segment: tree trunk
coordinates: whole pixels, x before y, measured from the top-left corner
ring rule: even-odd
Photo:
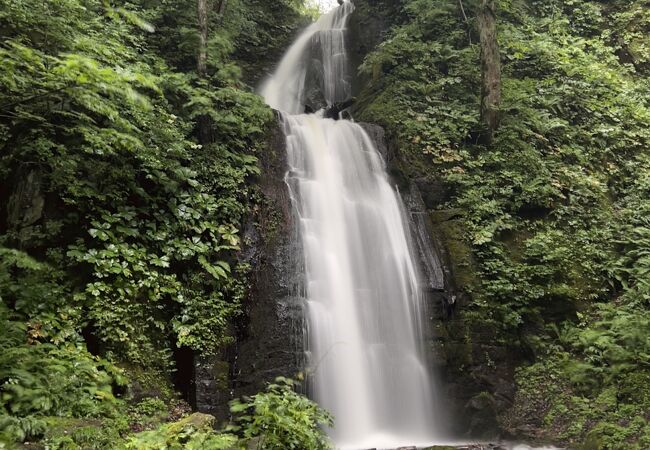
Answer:
[[[225,13],[227,4],[227,0],[219,0],[216,4],[216,11],[220,21],[222,20]]]
[[[200,79],[207,79],[208,37],[208,0],[198,0],[197,6],[199,39],[199,45],[197,57],[197,72]],[[203,115],[197,118],[197,130],[199,143],[205,145],[211,142],[211,122],[209,116]]]
[[[207,54],[208,32],[208,9],[207,0],[198,0],[197,8],[198,16],[199,44],[197,62],[197,71],[200,78],[205,78],[207,74]]]
[[[481,91],[481,117],[487,128],[487,132],[485,138],[487,144],[491,143],[495,132],[499,125],[500,115],[501,91],[501,73],[499,49],[497,38],[496,21],[496,11],[495,0],[481,0],[481,7],[478,18],[478,24],[480,36],[482,84]]]

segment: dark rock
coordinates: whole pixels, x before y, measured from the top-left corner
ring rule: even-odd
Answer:
[[[251,286],[235,331],[236,341],[221,357],[211,360],[198,360],[196,370],[198,379],[196,397],[199,410],[208,410],[224,420],[228,413],[227,403],[230,399],[253,394],[265,389],[267,383],[279,376],[295,377],[301,372],[303,365],[303,308],[305,301],[301,294],[302,253],[294,224],[295,217],[284,176],[286,171],[286,152],[284,134],[279,126],[275,126],[270,135],[268,148],[260,154],[261,175],[257,183],[262,198],[244,227],[244,247],[240,253],[240,259],[252,266]],[[210,407],[209,402],[217,402],[216,406]],[[227,381],[222,377],[228,372]]]
[[[445,272],[442,260],[442,253],[435,235],[433,233],[431,225],[422,196],[419,189],[415,183],[412,183],[408,192],[402,194],[407,209],[410,214],[412,234],[416,241],[421,262],[422,267],[425,272],[426,284],[425,288],[431,290],[444,292],[449,290],[445,280]],[[444,300],[452,298],[454,294],[450,294],[443,297]]]
[[[306,110],[317,111],[327,107],[327,102],[323,93],[323,66],[320,57],[320,44],[316,41],[312,46],[311,50],[312,58],[306,75],[305,84],[304,101]]]
[[[435,176],[428,177],[421,177],[414,180],[420,191],[426,208],[430,210],[437,209],[442,205],[448,202],[452,198],[453,192],[448,183],[441,179]]]
[[[352,67],[358,67],[372,50],[383,41],[391,27],[394,19],[399,13],[402,7],[402,3],[392,0],[353,0],[356,9],[351,15],[348,25],[349,36],[346,41],[348,53]],[[368,80],[357,74],[351,81],[353,93],[358,93]]]
[[[17,171],[15,179],[14,188],[7,205],[7,223],[9,227],[18,230],[34,224],[42,218],[45,200],[42,194],[42,172],[38,169],[21,166]]]
[[[364,129],[382,157],[384,161],[388,161],[391,157],[386,141],[384,128],[376,124],[364,123],[363,122],[358,124]]]
[[[197,410],[206,413],[212,414],[223,418],[227,413],[227,404],[231,399],[229,393],[229,377],[230,367],[229,363],[219,356],[214,356],[206,357],[196,357],[194,362],[195,378],[195,405]]]
[[[328,104],[328,100],[334,103],[334,105],[345,103],[352,97],[351,93],[352,77],[349,71],[343,74],[341,79],[337,80],[342,89],[337,89],[333,94],[334,98],[330,98],[326,99],[324,95],[325,87],[322,43],[320,39],[321,35],[317,33],[312,39],[305,62],[307,69],[303,102],[310,110],[315,111],[326,108],[332,108]],[[328,117],[338,118],[338,111]],[[340,108],[340,111],[346,108]]]
[[[266,383],[278,376],[295,377],[302,369],[303,344],[302,340],[304,299],[301,295],[302,254],[301,247],[294,224],[295,217],[284,176],[286,172],[286,156],[285,139],[281,129],[277,127],[272,133],[269,148],[261,154],[260,163],[262,172],[259,183],[263,200],[259,209],[246,227],[247,248],[242,253],[253,268],[252,285],[245,305],[245,319],[240,325],[237,342],[237,353],[233,368],[233,385],[236,394],[252,394],[264,388]]]
[[[324,112],[324,118],[330,118],[338,121],[342,112],[350,107],[354,104],[355,100],[356,99],[352,98],[341,102],[335,103],[327,107]]]

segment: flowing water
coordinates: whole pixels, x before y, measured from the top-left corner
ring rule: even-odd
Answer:
[[[312,397],[335,416],[335,428],[329,431],[338,448],[393,448],[403,445],[422,445],[440,440],[440,427],[434,411],[435,402],[431,379],[422,351],[420,271],[411,244],[406,216],[399,196],[390,184],[382,158],[362,127],[350,121],[325,119],[323,113],[303,114],[307,94],[317,88],[329,105],[350,98],[349,70],[345,49],[345,25],[354,5],[346,2],[308,28],[286,53],[275,73],[263,86],[262,92],[268,104],[282,112],[289,168],[286,178],[298,220],[305,267],[305,289],[308,316],[307,349]]]

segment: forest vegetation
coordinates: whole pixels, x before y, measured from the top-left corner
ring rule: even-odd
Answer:
[[[253,90],[303,26],[318,14],[315,3],[298,0],[2,0],[0,8],[0,448],[95,449],[232,449],[237,448],[318,449],[331,447],[321,426],[337,421],[294,388],[298,382],[281,377],[258,394],[232,402],[229,424],[192,410],[178,374],[178,352],[216,356],[230,343],[250,287],[251,266],[237,257],[244,246],[243,225],[261,204],[259,159],[277,125],[274,113]],[[454,312],[462,320],[440,326],[472,346],[478,332],[519,356],[512,379],[517,391],[506,408],[495,407],[493,430],[502,437],[588,449],[648,449],[650,442],[650,0],[357,0],[359,14],[382,18],[385,30],[359,66],[355,119],[382,125],[400,152],[392,174],[398,184],[408,179],[440,180],[448,193],[438,212],[453,216],[460,244],[448,249],[468,300]],[[471,366],[494,367],[487,352],[484,362],[459,354],[449,370],[465,373]],[[494,392],[480,393],[492,405]]]

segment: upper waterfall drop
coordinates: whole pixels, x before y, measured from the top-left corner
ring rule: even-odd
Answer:
[[[345,47],[345,30],[348,18],[355,8],[351,2],[346,1],[339,7],[322,16],[318,21],[310,25],[297,39],[284,56],[274,74],[262,86],[260,90],[268,105],[280,111],[291,114],[302,114],[305,110],[307,95],[311,92],[318,92],[328,105],[351,98],[351,85]],[[318,85],[310,85],[307,81],[315,81]]]
[[[351,98],[349,69],[345,46],[345,26],[355,6],[346,1],[342,6],[323,16],[303,32],[284,56],[275,73],[263,86],[262,92],[268,104],[281,111],[286,138],[288,170],[285,178],[295,211],[304,262],[304,290],[307,300],[307,348],[312,397],[335,416],[335,427],[329,432],[337,447],[350,449],[395,448],[404,445],[425,445],[441,441],[441,425],[434,407],[437,403],[430,373],[422,349],[424,318],[419,264],[413,250],[405,212],[400,198],[390,184],[383,159],[362,127],[350,121],[326,119],[320,114],[302,114],[306,103],[318,95],[326,106]]]

